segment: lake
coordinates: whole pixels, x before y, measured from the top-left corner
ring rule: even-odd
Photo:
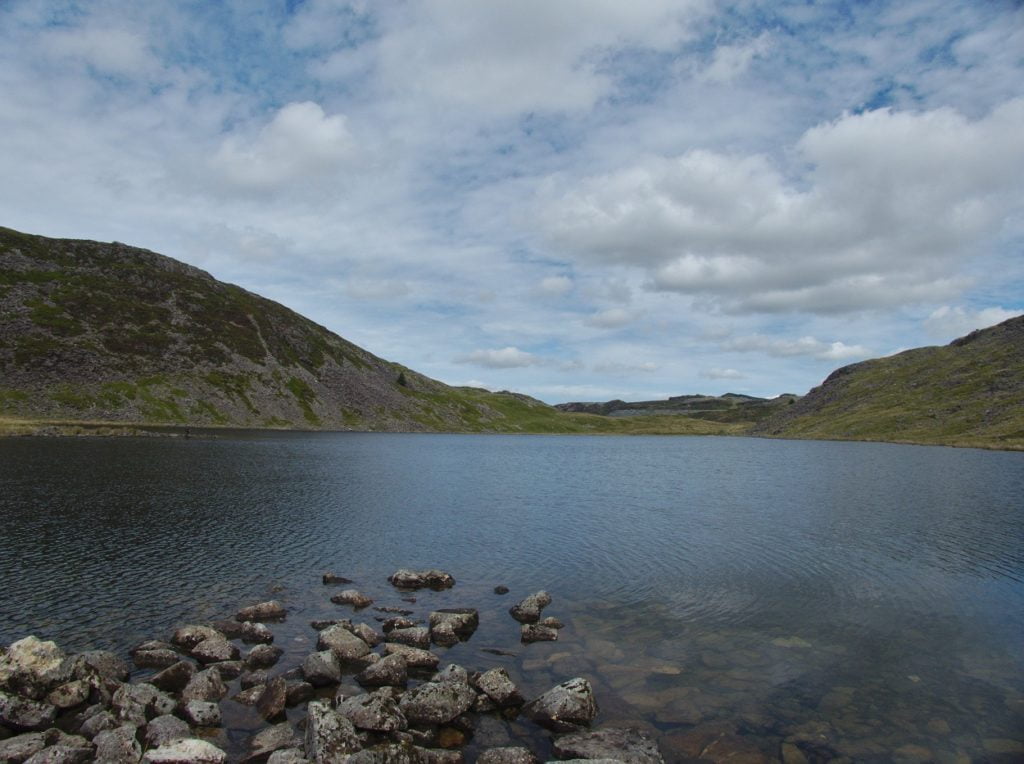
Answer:
[[[697,755],[716,739],[707,756],[803,756],[811,762],[844,756],[857,761],[1020,761],[1024,752],[1024,454],[881,444],[720,438],[240,433],[216,439],[140,438],[0,439],[0,643],[35,634],[71,650],[102,646],[122,652],[143,639],[166,638],[176,625],[228,617],[241,606],[274,596],[289,606],[289,620],[271,628],[286,653],[281,671],[315,648],[310,618],[353,616],[350,608],[332,604],[319,576],[329,570],[348,577],[382,606],[409,606],[422,618],[434,607],[477,606],[482,624],[472,639],[440,653],[472,670],[504,665],[528,696],[579,674],[593,681],[601,711],[597,724],[635,722],[657,738],[669,762]],[[557,642],[522,645],[508,607],[539,588],[549,591],[554,601],[545,611],[566,623]],[[549,739],[528,721],[482,718],[469,750],[526,741],[544,754]],[[412,605],[385,580],[398,567],[441,567],[459,582],[448,592],[420,592]],[[249,710],[225,700],[226,727],[218,742],[236,751],[257,723]],[[379,628],[372,607],[355,616]]]

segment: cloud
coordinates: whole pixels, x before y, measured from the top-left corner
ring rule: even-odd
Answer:
[[[961,307],[944,305],[932,312],[924,322],[924,327],[929,336],[945,339],[951,339],[965,335],[977,329],[986,328],[1022,314],[1022,310],[1010,310],[1000,307],[992,307],[979,310],[971,310]]]
[[[618,362],[611,361],[607,362],[593,363],[592,370],[599,373],[620,374],[631,374],[635,372],[649,373],[657,371],[659,367],[655,362]]]
[[[311,180],[330,174],[353,154],[354,141],[347,128],[345,115],[327,115],[319,104],[307,101],[288,104],[280,109],[271,120],[254,134],[231,134],[224,139],[211,162],[227,182],[240,188],[258,191],[270,190],[296,180]]]
[[[550,296],[561,296],[570,292],[573,286],[573,282],[569,277],[560,275],[561,276],[551,276],[543,278],[538,285],[538,289],[542,294]]]
[[[614,329],[623,327],[633,322],[636,318],[636,314],[632,311],[617,307],[604,310],[590,316],[583,322],[587,325],[593,327],[607,329]]]
[[[408,284],[403,280],[354,278],[345,280],[343,290],[346,295],[354,299],[383,301],[398,299],[409,295],[411,290]]]
[[[41,37],[41,46],[45,52],[55,58],[79,62],[101,74],[134,77],[159,70],[157,59],[151,52],[144,36],[132,30],[121,28],[107,28],[91,23],[86,26],[77,28],[51,29]]]
[[[721,344],[724,350],[738,352],[760,352],[774,357],[787,358],[801,356],[807,356],[820,360],[836,361],[868,357],[872,354],[870,350],[860,345],[847,345],[840,341],[824,342],[810,336],[806,336],[793,340],[762,335],[749,335],[728,340]]]
[[[459,363],[470,364],[488,368],[505,369],[535,366],[543,363],[543,359],[512,346],[499,349],[485,349],[475,350],[455,360]]]
[[[1014,215],[1024,210],[1024,146],[1019,127],[1024,121],[1024,99],[1015,99],[972,121],[950,107],[921,112],[898,112],[888,109],[846,115],[807,130],[793,148],[796,160],[790,173],[765,155],[737,155],[696,148],[670,157],[651,156],[622,169],[573,182],[552,178],[539,196],[539,218],[551,249],[584,263],[639,267],[647,274],[649,289],[703,296],[730,313],[802,311],[827,314],[948,299],[971,284],[957,268],[1000,234]]]
[[[748,376],[735,369],[729,368],[712,368],[699,372],[702,378],[714,380],[739,380],[746,379]]]
[[[699,80],[720,85],[728,83],[740,76],[745,72],[754,58],[767,52],[771,46],[771,37],[769,33],[764,32],[755,39],[746,43],[730,45],[720,45],[714,51],[711,63],[697,75]]]

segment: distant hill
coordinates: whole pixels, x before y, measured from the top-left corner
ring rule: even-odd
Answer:
[[[801,438],[876,440],[1024,449],[1024,315],[972,333],[941,347],[925,347],[842,367],[796,403],[755,424],[751,434]]]
[[[616,400],[601,403],[579,402],[556,404],[557,409],[568,412],[587,413],[610,417],[683,415],[710,421],[737,423],[753,423],[793,404],[798,396],[786,394],[770,399],[726,392],[723,396],[691,395],[672,396],[667,399],[638,402],[628,402]]]

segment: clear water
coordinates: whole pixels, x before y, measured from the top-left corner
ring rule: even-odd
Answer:
[[[601,708],[600,724],[633,722],[657,738],[669,762],[695,756],[750,761],[779,758],[786,743],[811,760],[1014,761],[1024,754],[1024,454],[890,445],[719,438],[319,434],[243,435],[219,439],[0,439],[0,643],[36,633],[72,650],[103,646],[124,652],[141,639],[164,638],[180,624],[226,617],[243,605],[274,595],[289,605],[289,620],[272,628],[287,654],[279,670],[295,665],[315,644],[310,618],[351,616],[350,609],[332,604],[319,576],[327,569],[347,576],[381,605],[406,605],[385,580],[397,567],[441,567],[459,581],[449,592],[423,592],[412,607],[422,616],[439,605],[479,607],[483,624],[472,639],[449,650],[443,658],[479,670],[503,664],[529,695],[578,674],[592,679]],[[508,606],[541,587],[555,597],[547,612],[566,622],[558,642],[521,645]],[[528,722],[484,718],[468,750],[526,740],[544,753],[550,742]],[[225,700],[227,727],[217,737],[234,751],[258,723],[249,710]],[[357,617],[371,623],[380,614],[368,608]],[[498,583],[512,588],[504,598],[491,592]]]

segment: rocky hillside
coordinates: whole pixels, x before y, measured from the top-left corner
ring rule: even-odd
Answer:
[[[453,388],[375,356],[279,304],[213,278],[210,274],[165,256],[122,244],[45,238],[0,228],[0,416],[9,419],[88,421],[326,429],[558,431],[577,427],[548,405],[527,397],[466,388]]]
[[[578,412],[613,417],[625,417],[663,415],[681,415],[710,421],[736,423],[751,423],[761,420],[794,403],[798,396],[785,394],[772,399],[768,399],[726,392],[723,396],[687,395],[674,396],[664,400],[637,402],[628,402],[617,400],[600,403],[577,402],[556,404],[556,408],[568,412]]]
[[[1024,315],[968,335],[942,347],[925,347],[840,368],[795,404],[758,423],[751,431],[755,434],[789,437],[896,441],[1024,449]]]

